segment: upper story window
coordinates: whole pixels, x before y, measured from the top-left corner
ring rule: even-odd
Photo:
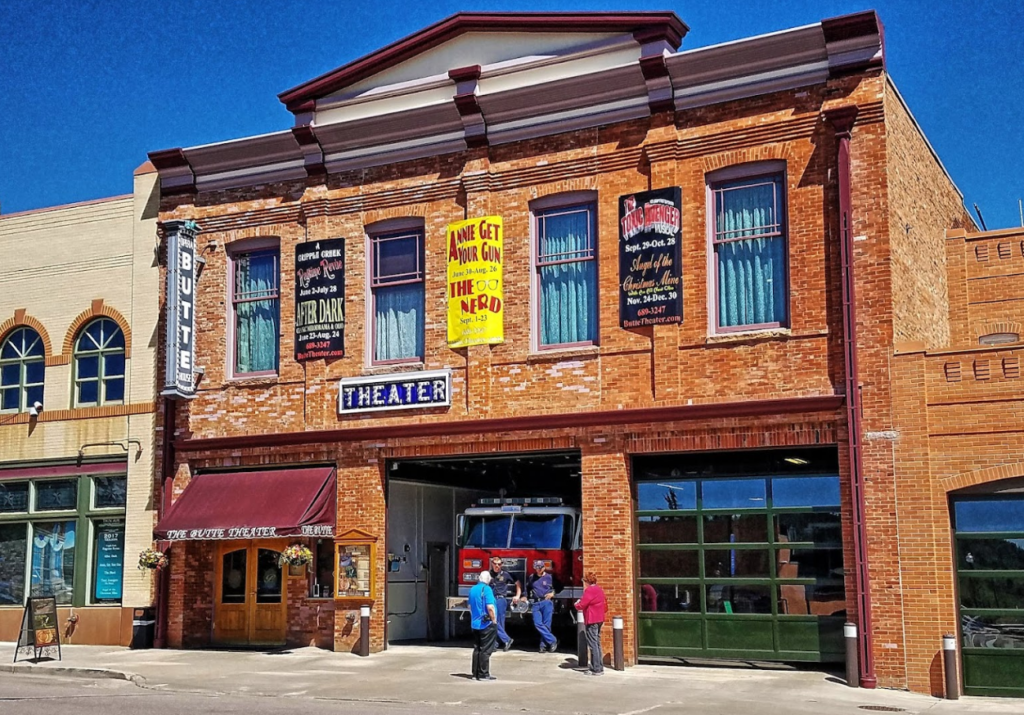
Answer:
[[[595,207],[593,203],[578,203],[549,208],[535,209],[535,264],[537,275],[537,297],[538,345],[540,349],[595,344],[598,336],[597,301],[597,280]]]
[[[260,374],[269,375],[277,372],[279,361],[280,312],[279,307],[279,281],[280,271],[279,250],[275,248],[234,254],[231,258],[233,275],[232,286],[233,335],[234,341],[232,372],[234,376]]]
[[[419,229],[370,235],[371,262],[372,336],[372,362],[380,364],[421,361],[424,356],[425,307],[423,233]]]
[[[123,404],[125,391],[125,338],[122,330],[114,320],[103,317],[89,322],[80,332],[75,342],[74,357],[75,406],[80,407],[113,404]]]
[[[44,347],[39,334],[31,328],[21,327],[10,333],[0,347],[0,412],[22,412],[27,410],[36,402],[42,402],[44,377]]]
[[[719,173],[720,179],[709,184],[713,205],[714,222],[710,232],[713,251],[713,266],[716,328],[720,331],[777,327],[786,325],[788,298],[787,275],[787,237],[784,223],[785,203],[784,175],[782,171],[737,177]]]

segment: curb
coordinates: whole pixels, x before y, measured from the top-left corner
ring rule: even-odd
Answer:
[[[8,673],[18,675],[31,675],[44,674],[94,679],[101,678],[127,681],[143,687],[146,681],[145,677],[137,674],[108,669],[59,666],[15,665],[0,665],[0,673]]]

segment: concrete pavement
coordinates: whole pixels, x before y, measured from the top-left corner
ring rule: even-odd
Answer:
[[[0,664],[0,672],[39,675],[46,673],[127,679],[148,690],[222,695],[226,694],[373,703],[397,703],[477,708],[493,712],[518,711],[623,715],[683,713],[819,715],[823,713],[865,713],[881,708],[898,708],[905,713],[1020,713],[1020,700],[969,698],[951,702],[905,692],[848,688],[838,679],[822,672],[744,667],[689,667],[673,665],[645,665],[591,679],[573,670],[575,658],[568,654],[541,654],[514,650],[493,655],[491,671],[499,680],[480,683],[469,678],[470,652],[469,647],[391,646],[388,651],[365,658],[311,648],[275,651],[167,650],[131,650],[113,647],[65,645],[63,662]],[[10,662],[15,644],[0,644],[0,656]]]

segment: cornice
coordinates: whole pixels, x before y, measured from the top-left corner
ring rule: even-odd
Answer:
[[[363,427],[179,440],[175,441],[175,449],[182,453],[241,448],[299,446],[309,444],[345,443],[368,441],[386,441],[403,438],[461,435],[468,434],[519,432],[634,424],[798,414],[836,411],[845,402],[842,395],[814,396],[606,411],[566,414],[562,413],[491,419],[417,421],[376,427]]]

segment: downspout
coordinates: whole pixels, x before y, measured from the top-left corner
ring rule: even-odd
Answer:
[[[825,116],[834,128],[837,145],[837,163],[839,190],[841,268],[842,272],[842,302],[844,363],[852,505],[855,578],[859,624],[858,637],[860,676],[860,687],[875,688],[877,684],[873,654],[873,636],[865,513],[863,458],[861,441],[862,425],[861,420],[862,408],[857,353],[857,325],[853,243],[852,239],[850,142],[852,128],[858,113],[857,106],[848,106],[825,111]]]
[[[175,457],[174,448],[174,430],[176,418],[176,400],[165,397],[162,443],[162,461],[158,510],[158,522],[167,512],[171,503],[172,490],[169,484],[173,478]],[[167,566],[156,571],[156,619],[154,641],[154,648],[165,648],[167,641],[168,607],[170,586],[170,570],[174,565],[169,561]],[[162,551],[169,548],[169,542],[161,542],[157,547]]]

